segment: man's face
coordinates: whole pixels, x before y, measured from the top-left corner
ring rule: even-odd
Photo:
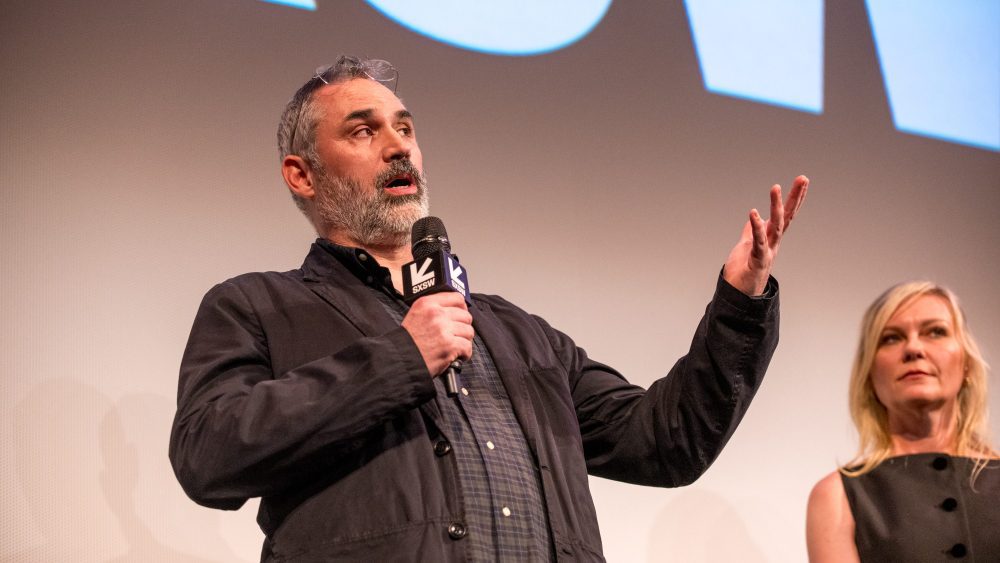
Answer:
[[[316,126],[316,149],[320,162],[314,164],[315,209],[326,237],[364,247],[406,245],[412,223],[428,213],[428,197],[422,169],[422,156],[416,141],[412,117],[397,97],[381,83],[365,79],[355,79],[325,87],[314,94],[322,116]]]

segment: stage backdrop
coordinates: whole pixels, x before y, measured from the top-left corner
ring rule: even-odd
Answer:
[[[672,491],[594,479],[591,483],[609,561],[803,561],[805,500],[814,482],[853,454],[855,443],[845,404],[848,374],[862,309],[888,285],[923,277],[950,285],[962,298],[989,360],[999,364],[1000,192],[997,0],[901,2],[511,1],[486,9],[440,0],[409,10],[406,2],[213,0],[84,2],[12,0],[0,6],[0,177],[2,204],[0,443],[0,561],[255,561],[262,537],[254,522],[256,500],[234,513],[201,508],[185,497],[166,459],[179,362],[198,302],[209,287],[240,272],[297,268],[315,234],[294,207],[279,176],[274,130],[283,105],[316,68],[345,52],[390,60],[400,69],[399,93],[415,115],[432,193],[432,213],[444,219],[476,291],[499,293],[571,335],[594,357],[615,366],[636,384],[650,385],[683,353],[750,207],[767,208],[767,188],[804,172],[812,179],[809,200],[784,242],[775,273],[781,284],[781,341],[763,386],[725,452],[697,484]],[[1000,417],[1000,386],[994,376],[990,403]]]

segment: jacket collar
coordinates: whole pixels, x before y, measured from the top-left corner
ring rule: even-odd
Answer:
[[[301,267],[304,282],[310,290],[337,310],[365,336],[374,336],[386,333],[397,326],[378,301],[370,293],[374,289],[369,286],[329,251],[318,244],[314,242]]]

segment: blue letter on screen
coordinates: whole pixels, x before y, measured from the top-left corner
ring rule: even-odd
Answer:
[[[705,85],[709,91],[787,107],[820,114],[823,106],[823,0],[686,0],[685,2]]]
[[[315,0],[261,0],[263,1],[303,9],[314,11],[316,10],[316,5]]]
[[[501,55],[533,55],[561,49],[583,38],[603,19],[612,0],[517,0],[495,1],[445,0],[367,0],[369,4],[391,19],[416,32],[448,44],[465,49]]]
[[[866,0],[894,123],[899,130],[1000,151],[1000,0]]]

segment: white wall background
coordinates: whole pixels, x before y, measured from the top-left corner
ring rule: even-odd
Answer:
[[[280,184],[273,133],[283,104],[316,67],[345,52],[389,59],[401,69],[400,92],[415,115],[432,189],[433,213],[445,219],[477,291],[500,293],[570,334],[593,355],[647,386],[682,354],[749,207],[767,208],[767,187],[805,172],[814,180],[807,205],[782,247],[776,273],[782,285],[782,340],[760,394],[724,454],[701,480],[686,489],[656,490],[595,479],[591,482],[609,561],[804,561],[804,504],[813,482],[851,456],[855,444],[846,408],[847,375],[862,309],[888,285],[906,279],[927,277],[949,285],[961,296],[988,358],[998,364],[1000,306],[994,284],[1000,272],[1000,154],[895,132],[891,124],[862,1],[835,2],[826,8],[825,112],[812,115],[709,94],[702,87],[682,3],[614,3],[603,23],[579,44],[541,57],[505,58],[457,50],[404,30],[359,1],[323,1],[315,14],[247,0],[91,3],[16,0],[0,6],[0,343],[0,561],[255,561],[262,537],[254,522],[255,502],[232,514],[198,507],[183,495],[166,457],[179,360],[199,300],[211,285],[244,271],[297,268],[313,236]],[[994,377],[990,406],[1000,413],[1000,388]]]

